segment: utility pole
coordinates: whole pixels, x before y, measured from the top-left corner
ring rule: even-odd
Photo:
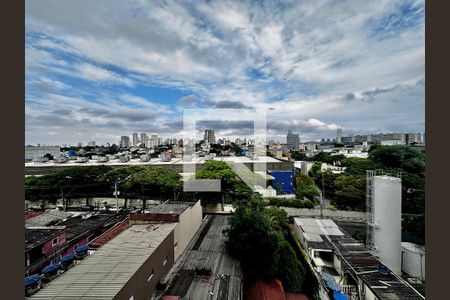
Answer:
[[[117,182],[116,180],[115,183],[115,190],[116,206],[116,214],[118,214],[119,208],[118,197]]]
[[[321,218],[323,218],[323,208],[324,192],[324,176],[322,171],[322,191],[321,195],[320,210]]]

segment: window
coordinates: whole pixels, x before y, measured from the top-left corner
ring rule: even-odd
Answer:
[[[54,246],[58,244],[59,240],[59,238],[57,237],[53,239],[52,242],[52,246]]]
[[[147,281],[150,281],[154,275],[154,269],[152,269]]]
[[[163,264],[164,266],[167,262],[168,258],[168,256],[166,256],[164,262],[163,260]]]

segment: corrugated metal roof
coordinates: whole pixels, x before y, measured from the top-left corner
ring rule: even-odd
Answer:
[[[156,293],[153,299],[160,299],[165,295],[175,295],[180,296],[184,299],[200,299],[223,300],[228,299],[237,300],[242,299],[243,286],[242,279],[242,272],[240,266],[240,262],[228,256],[225,249],[225,242],[226,238],[222,233],[223,229],[228,228],[228,216],[208,215],[201,226],[194,236],[187,248],[179,258],[168,276],[168,285],[166,290],[160,294]],[[200,269],[207,270],[211,270],[211,275],[200,275],[195,272]]]
[[[165,223],[163,224],[135,225],[120,234],[93,254],[85,259],[79,264],[51,282],[42,290],[30,297],[32,299],[112,299],[130,279],[166,237],[174,230],[176,223]]]
[[[294,218],[294,223],[301,228],[303,232],[312,238],[311,241],[321,241],[316,235],[339,236],[344,236],[344,233],[340,229],[337,224],[335,224],[333,220],[329,219],[325,219],[303,218]],[[308,240],[306,237],[307,235],[304,236]]]
[[[69,212],[59,211],[47,211],[39,215],[26,220],[25,223],[25,227],[46,226],[50,223],[68,218],[73,216],[73,214]]]

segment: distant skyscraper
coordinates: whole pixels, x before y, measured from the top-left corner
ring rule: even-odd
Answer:
[[[204,136],[203,141],[204,139],[204,141],[209,143],[211,144],[215,144],[216,142],[214,131],[214,130],[207,129],[206,131],[205,129]]]
[[[125,148],[131,147],[130,146],[130,137],[128,136],[121,136],[120,145],[120,147]]]
[[[337,128],[337,130],[336,143],[341,143],[342,137],[342,128],[338,127],[340,128]]]
[[[298,150],[299,148],[300,139],[298,134],[293,134],[290,129],[287,134],[287,141],[286,145],[288,149],[293,149]]]
[[[139,145],[139,137],[138,133],[133,133],[133,146],[135,146],[135,147]]]
[[[96,144],[95,141],[90,141],[89,143],[88,141],[88,146],[93,147],[95,147]]]
[[[154,134],[153,135],[152,134],[150,138],[151,142],[150,143],[151,147],[157,147],[159,144],[160,146],[159,139],[158,135]]]
[[[405,136],[405,144],[412,144],[421,142],[421,133],[406,133]]]
[[[141,133],[140,136],[140,144],[144,144],[145,147],[147,145],[147,141],[148,137],[147,137],[146,133]]]

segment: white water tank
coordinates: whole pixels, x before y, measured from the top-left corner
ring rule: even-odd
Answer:
[[[373,242],[380,260],[384,264],[393,272],[399,274],[401,273],[401,179],[396,177],[386,176],[374,176],[373,181],[372,197],[373,205],[373,219],[374,223],[373,236]]]

